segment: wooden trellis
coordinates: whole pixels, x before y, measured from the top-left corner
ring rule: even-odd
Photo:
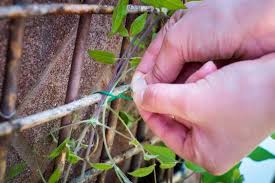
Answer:
[[[0,19],[10,19],[10,33],[7,54],[7,58],[3,84],[0,111],[1,122],[0,125],[0,182],[4,181],[5,174],[7,153],[10,140],[13,136],[13,132],[19,132],[48,122],[55,119],[62,118],[61,125],[64,126],[71,123],[70,114],[77,110],[90,106],[99,102],[103,96],[99,94],[94,94],[78,99],[78,92],[80,84],[81,71],[83,59],[83,54],[81,54],[85,44],[86,38],[90,25],[91,14],[111,14],[115,7],[108,5],[96,5],[99,0],[87,0],[82,4],[29,4],[25,5],[21,4],[8,6],[4,6],[0,7]],[[52,109],[21,118],[16,118],[17,81],[18,69],[22,52],[22,48],[25,22],[25,18],[33,16],[54,15],[62,15],[64,14],[73,14],[82,15],[79,20],[77,33],[73,55],[71,63],[71,67],[66,95],[65,104]],[[152,6],[128,5],[128,14],[135,14],[145,12],[152,12],[156,11]],[[130,149],[130,150],[121,155],[113,158],[118,162],[137,154],[141,151],[137,149]],[[63,128],[59,134],[59,141],[62,142],[70,133],[69,129]],[[92,176],[98,175],[101,172],[93,170],[88,170],[85,176],[87,176],[85,180],[90,180]],[[127,85],[115,89],[114,93],[120,93],[128,89]],[[129,43],[127,39],[123,39],[122,48],[122,53]],[[150,143],[154,143],[158,141],[157,139],[153,139]],[[128,26],[130,20],[127,20],[126,27]],[[77,182],[77,179],[72,180]]]

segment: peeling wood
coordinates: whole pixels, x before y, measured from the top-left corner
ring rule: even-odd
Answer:
[[[16,18],[23,17],[36,16],[65,14],[86,14],[90,13],[99,14],[110,14],[114,11],[114,6],[106,5],[99,5],[91,4],[93,5],[85,4],[71,4],[53,3],[51,4],[40,4],[22,5],[4,6],[0,7],[0,19],[3,18]],[[130,14],[134,14],[146,12],[152,12],[156,11],[152,6],[132,5],[128,5],[128,13]]]

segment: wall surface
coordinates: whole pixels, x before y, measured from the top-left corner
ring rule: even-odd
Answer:
[[[79,17],[78,15],[60,15],[56,16],[48,16],[27,18],[25,24],[23,51],[20,67],[18,72],[19,82],[18,88],[17,117],[28,115],[64,104],[65,96],[72,57],[75,44],[75,40]],[[84,57],[80,87],[80,96],[87,95],[94,91],[100,90],[104,88],[112,75],[112,66],[101,65],[88,58],[87,53],[87,49],[99,49],[111,51],[119,56],[122,40],[118,37],[108,37],[111,27],[111,15],[92,15],[91,20],[88,37],[85,48],[82,53]],[[34,173],[34,167],[38,164],[41,170],[50,169],[52,168],[46,160],[49,153],[56,145],[49,136],[49,132],[58,128],[60,124],[60,120],[56,120],[49,123],[30,129],[26,130],[22,133],[16,133],[11,145],[8,156],[8,166],[14,165],[24,161],[28,164],[28,169],[21,175],[16,177],[12,182],[34,182],[39,179]],[[7,46],[9,31],[9,20],[0,20],[0,89],[2,86],[4,68],[6,60]],[[31,1],[31,3],[42,3],[67,2],[59,0],[39,0],[35,1]],[[86,109],[79,115],[86,118],[91,113],[92,109]],[[9,0],[0,1],[0,6],[11,4]],[[110,4],[110,2],[102,2],[105,4]]]

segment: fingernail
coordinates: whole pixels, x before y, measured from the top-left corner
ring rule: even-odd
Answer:
[[[213,61],[208,61],[207,63],[203,65],[202,69],[206,71],[206,72],[210,72],[216,69],[216,67]]]
[[[143,100],[143,95],[147,87],[147,84],[144,78],[144,75],[141,73],[136,73],[133,78],[131,83],[131,87],[133,91],[134,96],[133,94],[134,101],[138,104]]]

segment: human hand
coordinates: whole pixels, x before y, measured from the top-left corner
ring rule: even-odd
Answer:
[[[275,72],[275,54],[271,54],[256,60],[245,61],[232,64],[217,70],[213,63],[209,62],[188,78],[188,84],[168,84],[160,83],[147,85],[143,75],[137,74],[133,81],[134,99],[142,117],[153,132],[163,140],[165,144],[173,150],[180,156],[198,164],[205,168],[210,172],[214,174],[219,174],[223,173],[230,168],[251,151],[265,138],[275,130]]]
[[[217,174],[223,173],[251,151],[255,146],[275,129],[274,121],[275,117],[274,93],[275,85],[274,77],[275,61],[275,55],[270,55],[254,60],[249,60],[228,65],[218,70],[213,63],[209,62],[188,78],[186,85],[182,83],[182,74],[185,62],[221,59],[252,59],[273,51],[274,45],[265,38],[270,33],[274,34],[274,25],[270,24],[269,31],[263,33],[267,28],[259,28],[259,23],[248,22],[241,20],[237,20],[246,24],[243,28],[234,28],[234,21],[228,17],[224,20],[226,24],[214,19],[212,15],[218,13],[210,11],[220,11],[213,8],[206,10],[210,1],[205,1],[206,5],[192,9],[180,20],[180,13],[175,15],[175,19],[170,22],[167,27],[160,32],[145,54],[133,80],[134,99],[143,118],[151,129],[157,135],[171,148],[179,155],[202,166],[212,173]],[[252,28],[263,31],[260,35],[252,35]],[[216,28],[213,33],[209,26],[212,21]],[[227,35],[229,27],[234,31],[234,35]],[[166,84],[165,83],[181,83],[183,84]],[[216,18],[224,15],[218,14]],[[243,32],[251,32],[247,35]],[[249,31],[244,29],[250,27]],[[255,20],[256,15],[253,14]]]

